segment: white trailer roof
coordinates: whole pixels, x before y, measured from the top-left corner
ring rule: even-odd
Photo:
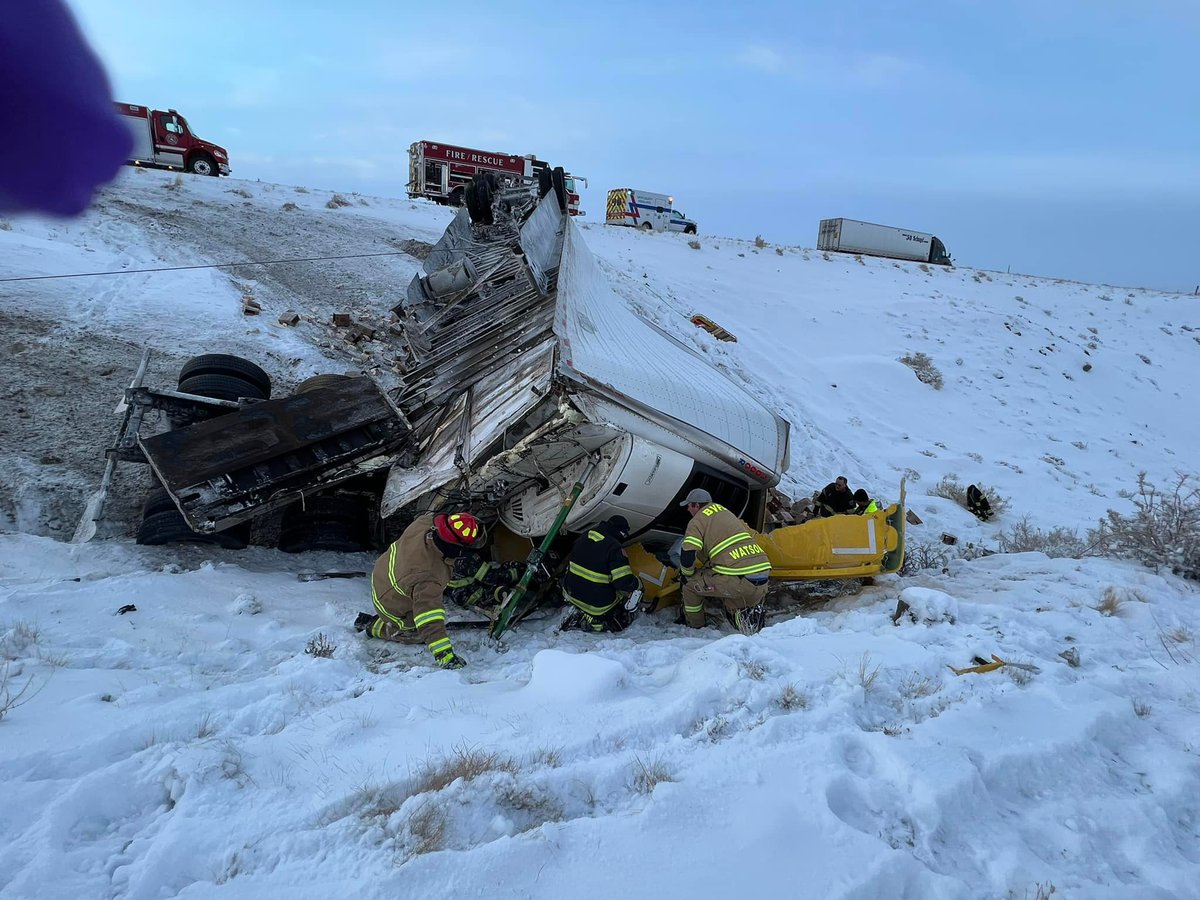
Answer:
[[[702,440],[708,449],[751,480],[774,484],[786,467],[788,423],[688,348],[638,317],[612,289],[573,223],[568,223],[564,240],[554,327],[559,343],[559,374],[636,411],[641,415]]]

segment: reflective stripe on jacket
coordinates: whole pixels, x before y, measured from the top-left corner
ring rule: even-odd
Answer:
[[[417,518],[376,562],[372,572],[372,596],[377,614],[404,631],[416,630],[435,657],[452,648],[445,625],[445,613],[442,594],[451,576],[450,564],[427,537],[433,526],[433,514]]]
[[[757,538],[740,519],[720,504],[710,503],[693,516],[686,530],[682,548],[685,553],[690,550],[707,558],[706,567],[717,574],[732,576],[751,576],[768,577],[771,568],[769,559],[757,542]],[[693,575],[696,567],[685,565],[680,570],[686,576]]]
[[[616,604],[618,592],[631,593],[641,585],[633,574],[624,550],[617,539],[603,530],[603,526],[598,526],[579,538],[572,549],[568,559],[568,569],[561,582],[566,600],[591,616],[605,615]]]

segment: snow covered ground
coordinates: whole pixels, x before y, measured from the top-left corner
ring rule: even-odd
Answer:
[[[129,171],[80,222],[0,222],[0,277],[400,250],[402,255],[263,267],[0,284],[0,672],[10,693],[30,687],[0,722],[0,898],[555,896],[782,896],[810,898],[1038,898],[1195,898],[1200,858],[1200,681],[1195,642],[1200,623],[1196,584],[1123,562],[1010,553],[960,560],[818,603],[751,638],[643,619],[624,635],[598,639],[531,622],[494,648],[479,631],[455,637],[470,667],[453,674],[432,669],[424,649],[364,643],[347,625],[369,602],[362,580],[296,581],[300,570],[366,568],[370,557],[136,546],[125,537],[78,546],[62,543],[99,474],[115,401],[146,343],[160,350],[152,373],[162,384],[193,352],[232,351],[258,360],[284,388],[317,371],[391,372],[376,348],[348,345],[327,322],[335,310],[382,323],[449,211],[403,200],[345,195],[350,205],[327,208],[331,194],[284,186]],[[799,497],[839,475],[888,499],[907,475],[909,504],[925,522],[908,530],[912,546],[987,546],[1026,514],[1037,527],[1089,527],[1145,469],[1157,484],[1195,469],[1194,373],[1200,353],[1200,304],[1184,296],[844,256],[715,238],[649,235],[591,225],[583,235],[623,298],[759,393],[793,422],[793,466],[784,487]],[[948,474],[994,487],[1011,505],[987,525],[927,490]],[[114,513],[127,531],[145,485],[128,475]],[[943,378],[940,390],[920,381],[898,358],[925,352]],[[950,670],[993,655],[1032,667],[957,676]],[[693,311],[709,315],[740,339],[723,345],[686,321]],[[336,647],[329,659],[304,653],[319,634]],[[294,330],[276,323],[289,307],[306,317]],[[258,318],[240,313],[247,293],[264,306]],[[892,625],[899,598],[912,608]]]

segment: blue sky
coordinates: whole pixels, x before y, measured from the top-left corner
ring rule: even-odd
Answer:
[[[601,221],[605,190],[621,185],[670,193],[703,232],[813,246],[820,217],[846,216],[934,232],[962,265],[1190,292],[1200,281],[1196,249],[1200,226],[1200,4],[1193,0],[968,0],[791,2],[531,3],[209,0],[202,7],[126,0],[70,0],[124,101],[179,109],[199,135],[229,148],[235,176],[392,196],[403,195],[408,144],[425,139],[540,157],[590,179],[583,198],[588,221]]]

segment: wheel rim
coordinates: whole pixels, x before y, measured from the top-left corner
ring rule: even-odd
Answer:
[[[212,165],[206,160],[202,159],[196,161],[193,165],[193,173],[201,175],[210,175],[212,171]]]

